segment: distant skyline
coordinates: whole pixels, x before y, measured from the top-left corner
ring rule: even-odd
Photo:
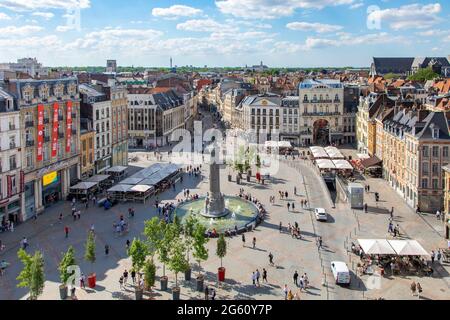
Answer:
[[[176,66],[240,67],[256,65],[262,61],[270,67],[369,67],[372,56],[450,56],[450,5],[448,1],[370,0],[131,0],[0,0],[0,62],[13,62],[22,57],[35,57],[46,66],[105,66],[107,59],[116,59],[119,66],[152,67],[169,67],[171,56]]]

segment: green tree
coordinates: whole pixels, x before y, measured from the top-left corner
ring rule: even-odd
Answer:
[[[76,265],[75,254],[74,247],[70,246],[66,253],[63,256],[60,262],[59,266],[60,278],[62,285],[66,285],[69,278],[73,275],[75,271],[69,272],[68,271],[68,267]]]
[[[150,290],[154,285],[155,283],[156,267],[152,259],[150,259],[146,261],[144,267],[144,278],[146,289]]]
[[[145,264],[148,253],[148,248],[146,244],[142,241],[139,239],[135,238],[132,243],[129,250],[129,256],[131,257],[132,263],[132,267],[134,271],[138,273],[138,280],[140,280],[140,273],[143,268]]]
[[[414,81],[424,82],[428,80],[432,80],[438,77],[439,77],[439,75],[433,71],[431,67],[427,67],[419,70],[408,78],[409,80]]]
[[[157,217],[152,218],[152,219],[145,222],[144,233],[146,237],[149,254],[153,257],[158,251],[159,246],[161,242],[164,238],[165,223]]]
[[[174,238],[169,253],[168,265],[169,269],[175,273],[175,287],[178,288],[178,273],[183,272],[189,269],[189,264],[186,258],[185,253],[186,248],[184,243],[181,238]]]
[[[23,263],[24,267],[17,278],[19,282],[18,287],[25,287],[29,289],[30,293],[30,299],[35,300],[42,294],[45,285],[44,261],[41,251],[36,251],[33,257],[28,254],[21,248],[18,252],[18,257],[21,261]]]
[[[388,73],[384,75],[384,79],[397,79],[401,77],[399,74],[389,73]]]
[[[88,263],[89,261],[92,265],[95,263],[96,259],[96,252],[95,254],[96,249],[95,238],[93,232],[89,232],[85,246],[85,254],[84,258]]]
[[[220,258],[221,262],[221,267],[223,267],[222,259],[226,256],[227,250],[227,246],[225,238],[223,234],[220,234],[220,235],[217,242],[217,246],[216,255]]]
[[[184,222],[183,231],[185,241],[186,251],[186,258],[189,264],[190,258],[190,252],[192,248],[194,241],[194,236],[195,228],[198,223],[198,219],[193,215],[189,215]]]
[[[207,260],[209,255],[208,254],[208,250],[205,245],[209,242],[209,238],[205,237],[206,230],[205,226],[198,222],[195,225],[193,235],[193,255],[197,262],[199,266],[199,277],[201,274],[200,270],[201,266],[201,262]]]

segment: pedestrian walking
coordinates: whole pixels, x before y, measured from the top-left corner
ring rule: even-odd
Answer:
[[[130,241],[131,240],[127,239],[126,244],[126,250],[128,253],[130,245]]]
[[[285,284],[283,289],[284,297],[285,295],[285,300],[287,300],[288,293],[288,289],[287,284]]]
[[[322,237],[319,237],[317,241],[318,243],[318,247],[319,249],[322,248]]]
[[[209,289],[207,285],[205,288],[204,295],[205,293],[205,300],[209,300]]]
[[[68,238],[69,232],[69,228],[66,226],[64,229],[65,234],[65,238]]]
[[[267,282],[266,283],[268,282],[267,277],[267,271],[264,267],[263,269],[262,276],[263,282]]]
[[[64,214],[60,213],[59,218],[59,223],[61,224],[63,219],[63,215]]]
[[[295,203],[292,203],[291,208],[292,206],[292,212],[295,212]]]
[[[216,291],[213,289],[212,288],[211,300],[215,300],[216,296]]]
[[[252,282],[255,287],[256,285],[256,276],[255,272],[252,272]]]
[[[418,298],[420,301],[420,297],[423,290],[421,285],[418,281],[417,283],[417,292]]]
[[[109,254],[109,252],[110,248],[108,244],[106,244],[105,247],[104,251],[105,249],[105,255],[108,256]]]
[[[280,222],[279,227],[279,232],[282,233],[282,222]]]
[[[272,265],[274,265],[273,258],[274,258],[272,253],[270,251],[268,258],[269,256],[269,261],[270,265],[274,266]]]
[[[243,247],[245,247],[245,241],[246,243],[245,234],[242,234],[242,237]]]
[[[437,220],[441,220],[441,214],[439,210],[436,211],[436,216]]]
[[[81,274],[80,279],[80,288],[86,289],[85,288],[85,278],[84,274]]]
[[[410,286],[410,289],[413,297],[415,295],[417,287],[415,282],[413,281]]]
[[[256,282],[258,287],[260,287],[260,277],[261,275],[258,269],[256,271],[255,277],[256,275]]]
[[[119,280],[120,289],[121,289],[122,291],[123,287],[124,280],[122,275]]]
[[[439,248],[436,256],[436,258],[437,262],[441,262],[442,254],[440,249]]]
[[[294,195],[297,195],[297,189],[298,188],[294,187]]]
[[[136,280],[136,271],[133,269],[131,272],[131,276],[133,285],[135,284]]]
[[[288,199],[288,192],[286,190],[285,194],[285,198]]]
[[[127,283],[128,277],[128,272],[125,268],[125,272],[124,270],[123,275],[124,285],[128,284]]]
[[[254,237],[252,242],[253,244],[253,249],[257,248],[256,247],[256,237]]]
[[[294,283],[297,287],[298,285],[298,277],[299,275],[297,271],[296,270],[293,276],[294,282]]]
[[[289,202],[287,204],[288,213],[290,210],[290,208],[291,206]]]

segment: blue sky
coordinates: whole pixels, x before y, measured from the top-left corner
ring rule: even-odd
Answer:
[[[177,0],[0,0],[0,62],[8,62],[24,56],[36,57],[47,66],[76,65],[105,65],[106,59],[117,59],[119,65],[149,66],[168,66],[170,56],[176,65],[215,66],[241,66],[257,64],[261,61],[272,67],[368,66],[372,56],[450,56],[450,5],[448,0],[424,1],[396,0]]]

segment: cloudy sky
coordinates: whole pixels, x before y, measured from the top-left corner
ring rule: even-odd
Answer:
[[[392,0],[158,0],[0,0],[0,62],[10,62],[24,56],[36,57],[47,66],[78,65],[105,65],[105,59],[117,59],[119,65],[150,66],[168,66],[170,56],[176,65],[241,66],[257,64],[262,60],[265,64],[276,67],[353,66],[368,66],[372,56],[446,56],[450,54],[450,0],[424,1]]]

